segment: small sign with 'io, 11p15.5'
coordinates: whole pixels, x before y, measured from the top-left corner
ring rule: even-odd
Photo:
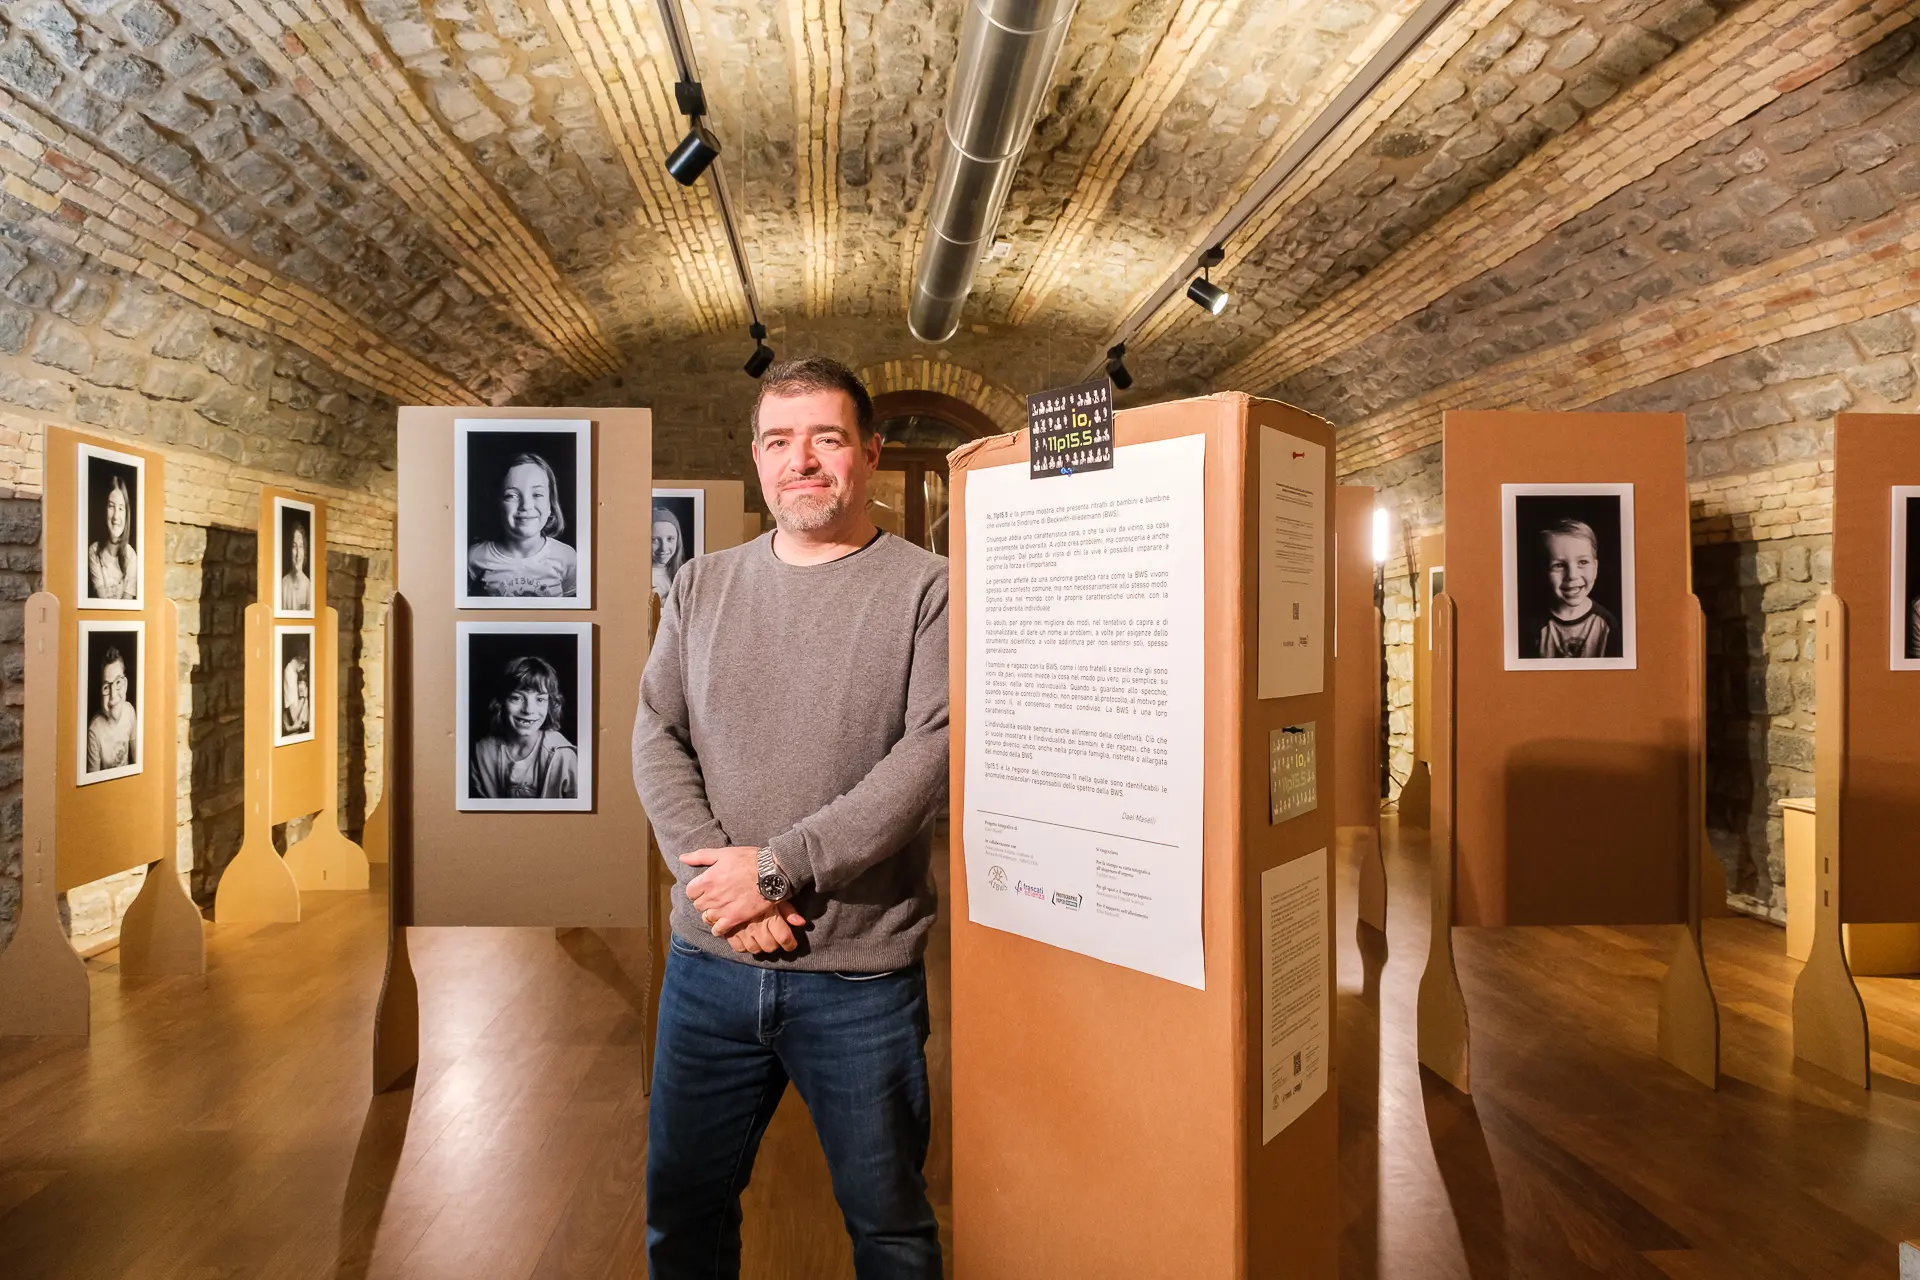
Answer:
[[[1111,383],[1105,379],[1032,394],[1028,398],[1028,416],[1031,478],[1066,475],[1113,468],[1113,416]]]

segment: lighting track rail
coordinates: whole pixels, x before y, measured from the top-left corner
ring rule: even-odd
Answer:
[[[1213,253],[1239,232],[1459,4],[1459,0],[1425,0],[1395,31],[1370,60],[1266,170],[1256,182],[1215,224],[1200,242],[1205,247],[1184,257],[1179,264],[1101,345],[1103,353],[1089,362],[1081,378],[1096,378],[1107,368],[1114,347],[1123,348],[1170,299],[1185,290]],[[1195,299],[1211,311],[1211,303]]]
[[[675,87],[676,103],[689,118],[691,131],[668,159],[669,172],[684,185],[691,185],[703,173],[709,178],[750,318],[750,333],[756,345],[747,370],[757,378],[752,366],[758,364],[762,373],[771,361],[771,351],[764,346],[765,328],[761,318],[758,297],[721,159],[719,145],[705,126],[706,105],[693,54],[690,36],[677,0],[657,0],[657,6],[679,79]],[[679,173],[691,168],[691,177],[683,182]]]

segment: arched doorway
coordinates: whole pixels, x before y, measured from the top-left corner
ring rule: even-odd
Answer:
[[[939,392],[914,390],[883,393],[875,399],[875,423],[883,442],[881,462],[870,489],[869,512],[876,525],[938,554],[948,554],[947,454],[972,440],[1000,432],[998,426],[976,407]]]

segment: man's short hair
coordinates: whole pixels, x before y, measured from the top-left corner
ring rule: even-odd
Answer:
[[[871,439],[875,428],[873,401],[865,385],[852,369],[831,357],[815,355],[774,364],[762,377],[750,418],[754,440],[758,439],[758,416],[761,403],[770,396],[792,396],[821,391],[839,391],[847,395],[854,405],[859,432],[863,440]]]

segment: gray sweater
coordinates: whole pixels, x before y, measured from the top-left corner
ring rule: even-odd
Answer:
[[[809,970],[884,972],[919,959],[937,906],[929,863],[932,825],[945,791],[948,764],[947,571],[945,560],[886,532],[853,555],[812,567],[785,564],[772,553],[772,535],[690,561],[675,578],[641,684],[633,741],[634,782],[676,881],[672,919],[675,934],[706,952],[755,964]],[[684,887],[700,870],[679,863],[681,853],[724,846],[768,846],[797,885],[792,906],[810,921],[798,952],[747,958],[713,935],[687,901]]]

